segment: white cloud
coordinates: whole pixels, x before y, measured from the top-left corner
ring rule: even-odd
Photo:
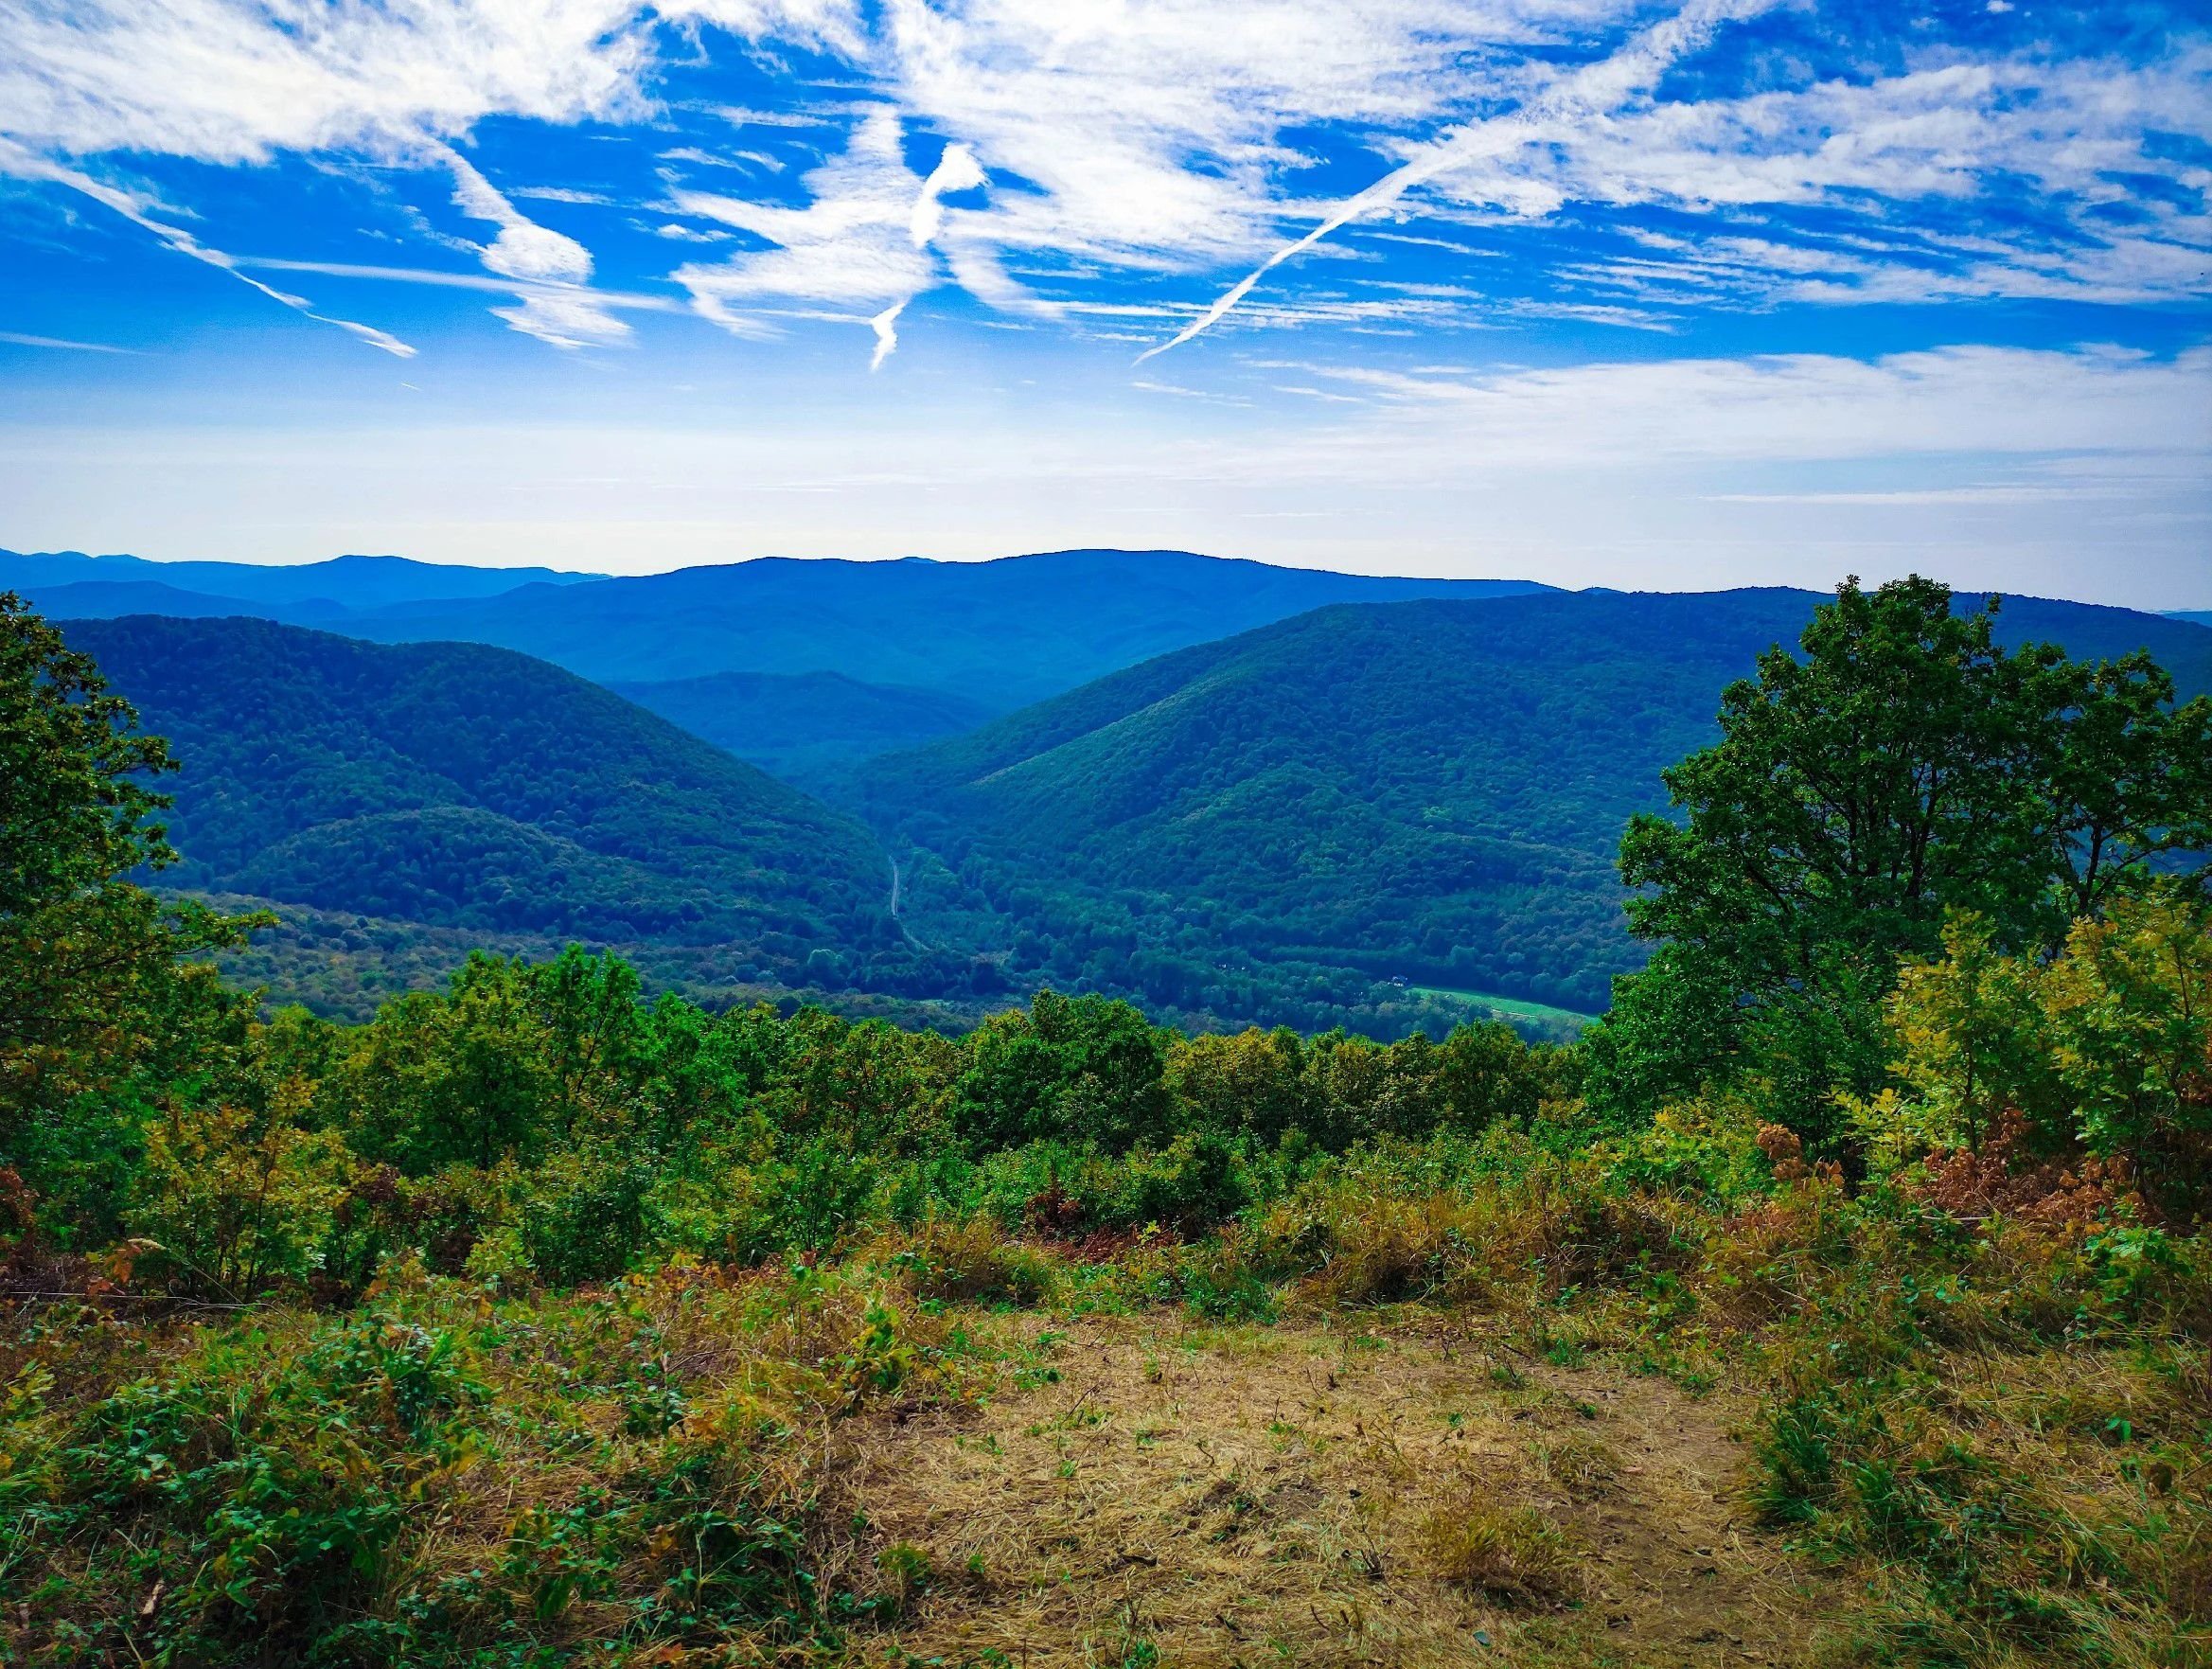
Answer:
[[[910,240],[918,249],[935,240],[944,224],[945,213],[942,197],[982,187],[987,184],[987,176],[965,145],[947,145],[938,163],[924,183],[910,218]]]
[[[462,134],[487,115],[507,113],[558,123],[636,108],[636,80],[650,44],[636,8],[623,0],[395,0],[388,5],[309,0],[79,0],[62,8],[11,0],[0,14],[0,105],[6,132],[29,147],[71,156],[132,150],[221,163],[263,162],[277,152],[389,147]]]
[[[869,322],[876,336],[876,344],[869,365],[871,373],[879,370],[883,363],[895,349],[897,343],[895,322],[907,303],[903,299],[870,318]]]
[[[1907,34],[1890,71],[1807,81],[1794,63],[1778,90],[1693,81],[1695,96],[1655,97],[1655,75],[1767,0],[1691,0],[1655,23],[1642,0],[0,0],[0,132],[56,167],[122,151],[251,164],[290,152],[439,165],[489,116],[564,124],[713,116],[741,127],[841,131],[845,151],[775,201],[740,206],[776,249],[679,274],[706,313],[755,332],[768,299],[864,317],[947,280],[1010,316],[1069,320],[1117,278],[1276,269],[1365,217],[1402,226],[1362,235],[1361,246],[1480,222],[1495,240],[1531,223],[1657,206],[1705,217],[1711,234],[1648,250],[1645,265],[1580,259],[1543,302],[1650,328],[1664,293],[1707,307],[2050,296],[2128,303],[2202,294],[2212,234],[2201,145],[2212,139],[2212,45],[2185,32],[2155,62],[2072,60],[2040,39],[1994,52]],[[803,110],[655,105],[672,64],[730,50],[725,32],[770,64],[783,47],[826,54],[841,67]],[[517,281],[581,285],[590,259],[574,240],[516,214],[512,200],[595,203],[601,195],[557,184],[500,191],[459,180],[463,207],[500,227],[482,258]],[[1247,324],[1318,318],[1295,294],[1261,311],[1252,276],[1206,308],[1176,314],[1182,342],[1241,309]],[[940,148],[928,180],[899,164],[868,181],[874,135],[887,120]],[[686,142],[661,152],[671,161],[783,170],[782,156]],[[1371,155],[1376,184],[1350,198],[1320,190],[1312,147],[1340,167]],[[1814,206],[1866,235],[1855,253],[1789,219]],[[592,329],[574,297],[559,340],[613,340],[617,319]],[[1509,307],[1475,296],[1430,311],[1465,325]],[[889,247],[900,222],[919,261]],[[946,204],[988,180],[987,202]]]
[[[507,197],[538,201],[545,201],[580,205],[611,205],[616,200],[604,193],[562,186],[526,186],[507,187]]]
[[[1823,461],[1965,453],[2189,455],[2212,461],[2211,347],[2192,349],[2167,361],[2120,349],[2034,350],[1974,346],[1892,355],[1871,361],[1812,354],[1592,364],[1556,369],[1425,375],[1350,365],[1309,364],[1308,372],[1384,401],[1373,418],[1318,432],[1301,444],[1297,468],[1371,478],[1451,467],[1475,471],[1619,465]]]
[[[233,257],[235,266],[260,271],[308,273],[349,279],[389,282],[504,295],[525,296],[539,287],[484,274],[460,273],[436,269],[263,257]],[[689,311],[677,299],[657,293],[595,289],[585,293],[594,304],[617,311],[680,313]],[[574,293],[557,286],[550,293],[557,296]]]
[[[65,7],[5,0],[0,9],[0,130],[34,150],[76,157],[129,150],[222,163],[265,161],[279,151],[388,151],[462,137],[487,116],[504,115],[557,123],[642,116],[650,106],[641,84],[657,61],[656,24],[712,25],[746,38],[774,38],[852,54],[862,50],[851,0],[73,0]]]
[[[486,269],[504,276],[535,282],[582,283],[590,278],[593,259],[583,245],[522,215],[470,163],[449,148],[440,157],[454,178],[454,204],[470,217],[497,224],[501,228],[493,243],[480,251]]]
[[[439,147],[438,156],[454,179],[453,204],[469,216],[501,228],[491,244],[477,249],[484,265],[492,274],[522,283],[516,306],[490,310],[513,328],[561,348],[616,345],[628,340],[632,330],[587,288],[593,270],[593,257],[581,243],[526,218],[464,157],[449,147]]]
[[[758,168],[773,173],[786,171],[787,165],[784,160],[765,151],[747,150],[725,153],[714,152],[696,146],[682,146],[661,151],[660,157],[662,161],[689,163],[694,165],[738,169]]]
[[[1477,211],[1524,216],[1579,203],[1612,209],[1655,204],[1705,213],[1719,222],[1711,239],[1672,240],[1637,275],[1649,283],[1705,284],[1718,293],[1836,303],[2038,294],[2121,302],[2202,293],[2212,238],[2203,195],[2212,179],[2173,137],[2212,143],[2212,47],[2199,43],[2149,65],[2109,60],[1947,59],[1877,80],[1823,81],[1792,91],[1653,104],[1545,136],[1546,142],[1434,180],[1433,192]],[[1789,238],[1773,212],[1815,205],[1840,220],[1820,240]],[[2010,199],[2004,217],[1975,215],[1980,197],[1994,188]],[[1744,214],[1768,217],[1748,236],[1735,222]],[[2144,177],[2165,182],[2172,195],[2140,189]],[[2104,211],[2122,203],[2131,214],[2117,222]]]
[[[878,78],[906,111],[971,147],[985,170],[1021,178],[1032,189],[998,199],[971,233],[1004,248],[1103,257],[1170,271],[1194,270],[1252,251],[1266,240],[1283,206],[1281,183],[1304,162],[1283,136],[1298,127],[1353,123],[1377,132],[1415,130],[1497,88],[1500,49],[1563,39],[1630,9],[1623,3],[1436,5],[1435,0],[1372,0],[1354,8],[1312,0],[1135,0],[1108,7],[1047,0],[889,0]]]
[[[556,123],[644,116],[650,108],[641,83],[654,62],[656,24],[706,25],[852,52],[859,46],[848,0],[87,0],[60,9],[28,0],[0,0],[0,172],[50,181],[94,196],[183,253],[235,272],[230,257],[140,212],[131,194],[106,187],[55,159],[133,151],[221,164],[261,163],[280,152],[354,151],[385,159],[429,161],[452,172],[456,205],[500,229],[480,254],[488,271],[530,286],[582,286],[593,264],[580,243],[530,221],[448,144],[495,114]],[[564,347],[622,341],[629,328],[579,288],[560,294],[534,287],[495,313],[515,328]],[[385,333],[345,319],[327,320],[390,352],[414,352]],[[308,305],[239,274],[242,280],[304,313]],[[540,199],[575,201],[578,194],[540,186]]]
[[[879,366],[897,343],[894,323],[907,302],[940,280],[943,269],[928,243],[944,223],[940,196],[984,184],[974,159],[959,147],[947,145],[929,177],[917,176],[903,159],[903,127],[896,113],[879,106],[856,128],[845,150],[805,177],[808,204],[802,209],[681,188],[671,190],[670,201],[680,211],[732,226],[770,247],[734,254],[720,263],[688,263],[674,275],[704,316],[746,334],[763,329],[760,312],[770,304],[811,303],[870,325],[876,337],[872,367]]]

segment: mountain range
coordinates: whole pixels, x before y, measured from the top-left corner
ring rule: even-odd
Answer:
[[[1018,707],[964,691],[1000,624],[1014,688],[1200,628],[1201,599],[1248,613],[1289,605],[1308,584],[1273,570],[1159,552],[1125,556],[1128,595],[1166,601],[1149,627],[1092,586],[1101,626],[1089,637],[1050,576],[1112,573],[1099,552],[973,564],[749,564],[645,581],[536,581],[482,598],[378,605],[364,615],[522,607],[522,620],[612,598],[607,638],[679,630],[681,594],[847,597],[734,632],[719,652],[781,656],[785,666],[594,684],[529,654],[471,643],[381,644],[254,617],[190,617],[159,580],[61,581],[47,598],[113,585],[163,613],[66,626],[185,761],[172,833],[186,856],[171,883],[280,905],[320,935],[315,984],[281,954],[256,966],[282,993],[324,996],[332,962],[422,971],[471,932],[515,950],[575,938],[633,952],[660,982],[694,989],[873,992],[942,1004],[947,1019],[1042,983],[1122,992],[1191,1023],[1252,1020],[1398,1032],[1491,1009],[1538,1028],[1603,1007],[1611,975],[1634,965],[1612,854],[1629,814],[1664,804],[1659,770],[1712,737],[1720,691],[1771,644],[1793,641],[1820,597],[1812,593],[1571,594],[1504,583],[1428,596],[1336,602],[1136,660]],[[2007,599],[1999,633],[2099,658],[2148,646],[2189,693],[2212,688],[2212,630],[2186,620],[2062,602]],[[911,659],[852,671],[798,661],[859,657],[897,613],[892,601],[853,602],[871,572],[911,605]],[[941,640],[958,677],[899,685]],[[1320,575],[1312,589],[1424,586]],[[708,604],[682,629],[709,641]]]
[[[466,641],[519,649],[595,680],[633,687],[734,672],[777,676],[834,673],[860,684],[937,692],[998,715],[1159,653],[1273,622],[1333,602],[1383,601],[1427,595],[1477,598],[1548,590],[1531,581],[1412,579],[1283,568],[1178,552],[1079,550],[970,562],[760,559],[621,579],[516,570],[444,568],[390,558],[347,558],[295,569],[0,553],[0,589],[16,589],[55,618],[142,613],[257,615],[382,642]],[[100,587],[151,583],[204,598],[200,602]],[[769,718],[805,712],[819,691],[800,689]]]
[[[93,587],[151,584],[214,602],[239,606],[213,612],[202,606],[191,611],[245,613],[307,607],[337,614],[403,604],[486,597],[530,584],[565,585],[588,582],[604,577],[538,568],[491,568],[425,562],[400,557],[350,555],[310,563],[289,565],[192,560],[156,561],[127,555],[90,556],[77,552],[29,554],[0,551],[0,588],[36,595],[44,610],[60,617],[50,593],[62,586],[87,588],[74,595],[81,615],[139,612],[100,606],[122,598],[120,592],[108,598]]]

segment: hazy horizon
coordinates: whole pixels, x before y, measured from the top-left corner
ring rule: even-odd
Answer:
[[[342,560],[393,560],[478,570],[545,571],[580,578],[638,578],[693,569],[732,566],[761,560],[853,562],[863,565],[912,561],[968,565],[1084,552],[1116,555],[1181,555],[1212,560],[1256,562],[1270,567],[1416,579],[1530,580],[1531,576],[1504,572],[1424,573],[1407,569],[1354,569],[1328,563],[1238,557],[1172,546],[1130,547],[1077,544],[1036,550],[1000,551],[944,557],[909,554],[870,557],[792,556],[772,552],[622,570],[592,569],[520,559],[504,562],[456,558],[420,558],[398,552],[346,551],[295,559],[204,556],[148,557],[136,552],[0,548],[0,558],[81,557],[93,560],[119,559],[170,566],[234,561],[248,567],[303,567]],[[1899,576],[1838,576],[1830,584],[1752,580],[1708,584],[1619,586],[1560,584],[1560,592],[1635,590],[1655,593],[1689,595],[1778,587],[1817,595],[1833,589],[1833,584],[1853,577],[1871,582]],[[1962,596],[1988,593],[2096,603],[2099,598],[2017,587],[1955,585]],[[2116,603],[2104,606],[2138,608],[2149,613],[2200,613],[2197,604],[2142,605]],[[2212,582],[2199,588],[2206,607],[2212,610]],[[1951,583],[1947,576],[1934,572],[1926,576]]]

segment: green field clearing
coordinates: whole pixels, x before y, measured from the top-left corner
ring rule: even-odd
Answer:
[[[1489,1009],[1508,1018],[1539,1021],[1562,1021],[1577,1025],[1588,1025],[1596,1016],[1531,1001],[1473,990],[1421,985],[1409,985],[1405,988],[1418,995],[1461,1001]]]

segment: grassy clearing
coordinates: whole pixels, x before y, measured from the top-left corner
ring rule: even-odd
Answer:
[[[1324,1664],[1903,1665],[2195,1669],[2212,1649],[2212,1289],[2198,1244],[2136,1231],[1957,1222],[1810,1178],[1733,1213],[1538,1163],[1517,1180],[1425,1185],[1400,1164],[1339,1174],[1209,1234],[1071,1242],[960,1219],[871,1232],[834,1259],[744,1270],[681,1262],[570,1293],[393,1264],[352,1310],[173,1311],[120,1294],[16,1304],[0,1365],[6,1450],[0,1473],[0,1643],[9,1662],[406,1666]]]
[[[1526,1000],[1473,990],[1414,984],[1407,988],[1415,995],[1463,1002],[1478,1010],[1486,1018],[1557,1023],[1573,1029],[1594,1023],[1598,1016]]]
[[[1269,1662],[1439,1665],[1506,1660],[1530,1663],[1788,1661],[1836,1600],[1832,1586],[1754,1527],[1737,1482],[1744,1458],[1720,1406],[1609,1368],[1566,1372],[1521,1356],[1493,1329],[1407,1314],[1212,1327],[1169,1315],[1076,1323],[1059,1345],[1059,1378],[974,1411],[945,1411],[881,1434],[845,1483],[874,1546],[923,1549],[934,1577],[929,1595],[883,1643],[927,1661],[1219,1664]],[[1618,1457],[1619,1486],[1600,1500],[1547,1472],[1546,1454],[1599,1447]]]

